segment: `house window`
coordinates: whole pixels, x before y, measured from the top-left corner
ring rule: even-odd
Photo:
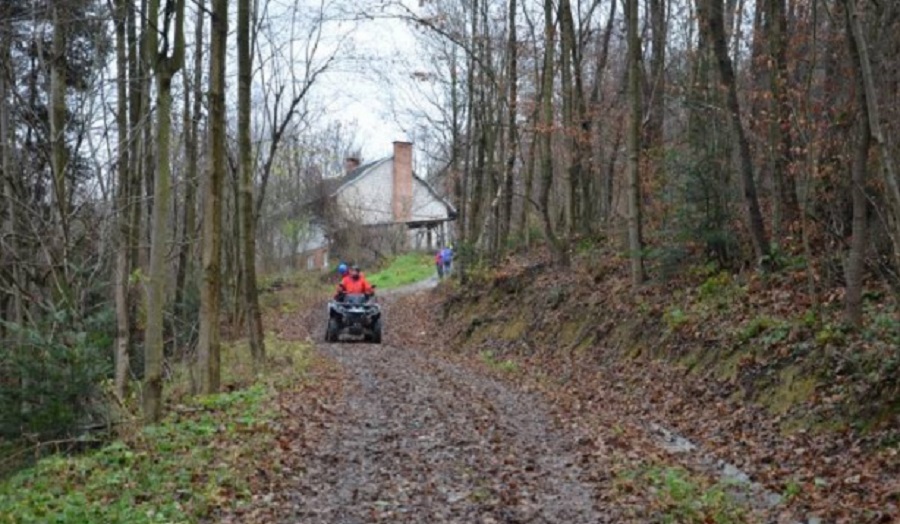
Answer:
[[[327,250],[324,254],[323,258],[323,262],[322,269],[327,269],[329,265],[329,256]]]
[[[307,270],[311,270],[315,269],[315,256],[308,256],[307,259]]]

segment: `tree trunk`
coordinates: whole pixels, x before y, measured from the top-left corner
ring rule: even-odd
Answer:
[[[225,132],[225,59],[228,25],[228,0],[213,0],[211,18],[211,30],[209,106],[209,135],[210,145],[203,211],[202,264],[200,327],[198,347],[198,385],[200,393],[218,392],[220,379],[220,335],[219,331],[222,212],[222,190],[226,167]]]
[[[738,143],[739,165],[743,189],[743,194],[748,216],[748,226],[758,264],[769,265],[769,245],[758,200],[749,141],[743,127],[734,70],[728,49],[723,19],[723,9],[722,0],[698,0],[698,15],[712,45],[716,59],[721,83],[726,91],[726,103],[733,132]]]
[[[628,50],[629,54],[628,92],[630,111],[627,146],[628,150],[628,233],[632,283],[636,286],[642,284],[645,277],[644,273],[640,173],[640,154],[641,98],[639,74],[640,70],[641,45],[638,30],[638,11],[637,0],[628,0],[627,25]]]
[[[880,154],[885,184],[887,191],[887,200],[891,206],[887,227],[892,239],[895,261],[900,271],[900,186],[890,144],[881,126],[881,117],[875,85],[875,77],[873,73],[864,31],[861,25],[859,7],[855,0],[845,0],[845,7],[848,11],[850,29],[855,43],[857,66],[857,70],[861,84],[860,88],[864,88],[868,127]]]
[[[469,207],[470,202],[469,189],[472,167],[472,154],[471,139],[473,131],[473,121],[475,85],[475,79],[474,70],[477,63],[473,54],[469,53],[467,63],[466,94],[466,127],[465,131],[466,145],[463,149],[465,153],[460,192],[459,221],[457,227],[459,245],[465,246],[468,238],[467,231],[470,222]],[[459,256],[455,262],[460,281],[464,286],[467,282],[466,261],[464,256]],[[477,14],[478,0],[472,0],[471,36],[474,40],[477,30]]]
[[[255,222],[253,188],[254,161],[250,134],[251,120],[250,116],[251,106],[252,56],[250,42],[251,20],[250,0],[239,0],[238,5],[237,35],[238,51],[238,125],[240,184],[240,210],[239,215],[241,222],[241,254],[244,275],[243,298],[246,309],[247,326],[249,333],[250,348],[254,363],[259,367],[265,359],[265,350],[261,314],[259,305],[255,259],[256,255]]]
[[[857,328],[861,327],[863,316],[862,296],[867,234],[867,216],[868,204],[865,192],[869,151],[871,144],[871,124],[867,107],[868,94],[865,83],[861,57],[862,50],[857,43],[853,19],[854,15],[851,0],[843,0],[846,18],[847,40],[856,80],[855,85],[857,108],[857,137],[854,146],[851,167],[852,223],[852,234],[846,268],[845,317],[850,324]]]
[[[153,67],[157,82],[157,114],[156,163],[152,220],[145,348],[144,416],[147,421],[156,422],[162,417],[162,381],[164,350],[164,320],[163,316],[166,282],[168,277],[165,256],[169,248],[168,227],[170,220],[171,175],[170,156],[170,141],[172,100],[171,85],[174,74],[183,66],[185,45],[183,32],[184,10],[184,0],[167,1],[165,28],[168,27],[174,7],[175,23],[175,40],[171,57],[165,56],[164,52],[160,52],[157,33],[152,27],[147,30],[147,45],[148,59]],[[159,20],[159,0],[151,0],[147,14],[151,23]]]
[[[66,96],[67,80],[66,47],[67,43],[66,32],[66,21],[62,12],[61,2],[54,2],[52,7],[53,31],[50,71],[50,98],[49,102],[50,122],[51,164],[53,176],[53,197],[56,216],[56,225],[59,237],[61,258],[53,263],[62,268],[62,276],[57,278],[56,286],[61,295],[59,298],[69,307],[74,307],[69,286],[69,230],[68,221],[69,217],[68,206],[69,197],[66,176],[68,160],[65,131],[67,118]]]
[[[184,124],[186,162],[185,179],[184,210],[177,273],[176,272],[175,304],[178,312],[183,311],[183,298],[187,276],[193,272],[193,258],[191,254],[195,247],[197,174],[199,162],[199,150],[198,143],[203,97],[202,75],[203,55],[203,37],[205,0],[197,0],[197,14],[195,22],[195,36],[194,67],[190,81],[187,68],[184,69]]]
[[[554,123],[554,119],[552,98],[553,94],[556,28],[553,18],[553,0],[544,0],[545,43],[539,104],[541,108],[541,128],[540,134],[541,154],[540,165],[541,181],[538,202],[540,209],[544,234],[553,255],[555,263],[566,268],[569,264],[568,250],[564,242],[556,235],[552,223],[549,197],[554,181],[554,172],[552,152],[552,142]]]
[[[603,139],[600,132],[596,129],[593,133],[595,137],[594,152],[594,160],[592,164],[593,173],[597,181],[597,202],[592,202],[589,215],[592,219],[598,217],[603,224],[609,220],[611,213],[612,189],[612,168],[606,169],[602,162],[603,156],[603,145],[608,141]],[[610,5],[610,10],[605,28],[601,37],[600,48],[595,65],[594,77],[591,89],[589,106],[591,115],[597,115],[601,112],[600,103],[600,96],[603,77],[607,65],[609,53],[609,45],[613,28],[613,23],[616,18],[616,7],[619,2],[613,1]],[[616,125],[616,137],[613,146],[609,148],[610,153],[608,162],[608,166],[614,166],[615,160],[615,152],[618,148],[621,132],[620,127]]]
[[[567,161],[567,184],[565,212],[565,227],[561,228],[568,235],[574,235],[576,224],[579,220],[579,209],[580,175],[577,165],[580,161],[578,149],[578,139],[575,120],[575,89],[572,71],[577,65],[574,59],[577,55],[575,48],[576,37],[574,23],[571,13],[571,6],[569,0],[559,0],[558,13],[560,36],[560,72],[562,103],[562,122],[564,142],[568,150]]]
[[[667,0],[649,0],[649,8],[652,35],[651,39],[652,49],[650,61],[650,77],[651,85],[646,118],[647,122],[647,128],[645,149],[650,153],[654,180],[665,180],[665,149],[664,138],[666,85],[665,62],[667,27],[666,13]]]
[[[517,5],[517,0],[509,0],[508,21],[509,26],[507,52],[508,58],[508,69],[507,74],[509,86],[508,90],[507,119],[507,156],[502,187],[503,196],[502,203],[502,216],[498,243],[501,250],[506,247],[511,226],[513,197],[515,160],[518,153],[518,130],[517,126],[518,98],[518,44],[516,27]]]
[[[776,242],[780,242],[786,233],[786,228],[797,218],[798,208],[794,183],[788,171],[792,156],[790,112],[791,108],[787,90],[788,73],[786,59],[787,38],[786,31],[785,0],[768,0],[769,46],[771,108],[769,137],[771,150],[772,174],[775,187],[775,194],[773,200],[773,237]]]
[[[530,247],[531,243],[530,216],[529,210],[533,205],[533,194],[534,176],[537,157],[537,147],[538,149],[537,137],[534,136],[528,150],[528,155],[526,159],[525,171],[523,185],[523,201],[519,219],[520,231],[526,248]],[[539,117],[536,110],[532,118],[532,123],[536,124]]]
[[[130,174],[128,112],[127,69],[126,13],[130,6],[128,0],[117,0],[115,10],[116,63],[118,74],[116,82],[117,92],[117,107],[116,118],[118,142],[116,215],[118,224],[118,236],[114,290],[116,318],[116,336],[114,354],[115,367],[114,380],[115,391],[121,400],[126,397],[129,366],[129,354],[131,329],[130,317],[129,285],[131,266],[130,251],[131,235],[131,181]]]
[[[11,260],[10,274],[9,278],[12,284],[10,302],[8,306],[9,315],[1,318],[21,326],[24,320],[24,304],[21,290],[24,284],[21,272],[19,241],[17,234],[19,222],[17,208],[18,204],[15,193],[15,179],[13,173],[16,169],[14,150],[15,146],[14,136],[10,116],[9,94],[14,91],[14,77],[11,73],[12,61],[11,52],[11,31],[9,18],[2,8],[0,8],[0,182],[3,186],[3,196],[5,203],[5,212],[3,218],[3,233],[5,237],[4,246],[7,251],[4,255]],[[0,308],[0,314],[5,313]]]

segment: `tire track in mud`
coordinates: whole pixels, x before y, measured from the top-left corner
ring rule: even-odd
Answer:
[[[282,522],[337,523],[393,522],[528,523],[593,523],[613,521],[594,506],[596,487],[586,482],[571,440],[555,430],[542,402],[531,395],[513,390],[490,378],[473,374],[451,363],[409,349],[365,344],[322,344],[318,350],[343,366],[350,379],[345,403],[319,449],[309,458],[307,471],[299,479],[292,506],[295,511]]]

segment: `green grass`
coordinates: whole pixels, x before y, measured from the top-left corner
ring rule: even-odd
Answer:
[[[377,272],[366,276],[370,283],[383,290],[395,288],[422,281],[436,274],[432,254],[416,252],[398,256],[389,262],[384,268]]]
[[[208,517],[213,509],[238,504],[250,497],[249,479],[257,464],[273,448],[274,432],[279,415],[272,401],[280,389],[298,381],[310,364],[310,348],[303,344],[269,339],[267,348],[272,365],[265,382],[259,380],[246,388],[215,395],[187,398],[168,414],[161,423],[144,428],[95,452],[73,457],[58,455],[50,457],[0,483],[0,523],[190,523]]]
[[[490,367],[505,373],[516,373],[519,369],[518,365],[515,361],[508,359],[498,359],[493,351],[489,350],[484,350],[479,353],[480,359],[487,365]]]
[[[737,524],[747,521],[747,510],[738,503],[730,493],[728,484],[721,482],[708,484],[681,467],[650,467],[644,470],[621,473],[616,482],[621,485],[628,485],[649,491],[652,495],[651,510],[654,515],[654,522],[678,524]]]

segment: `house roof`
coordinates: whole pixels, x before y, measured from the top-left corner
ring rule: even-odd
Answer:
[[[352,184],[363,177],[376,167],[384,163],[393,159],[393,155],[385,158],[364,164],[356,168],[343,176],[325,180],[326,188],[326,193],[331,196],[335,195],[346,187]]]
[[[334,196],[341,191],[364,177],[382,164],[393,160],[393,156],[390,156],[359,166],[344,176],[327,179],[323,181],[326,185],[326,195]],[[455,219],[457,215],[457,211],[453,205],[446,199],[437,193],[437,192],[425,179],[413,172],[412,174],[413,178],[425,187],[430,194],[447,208],[449,218]]]

